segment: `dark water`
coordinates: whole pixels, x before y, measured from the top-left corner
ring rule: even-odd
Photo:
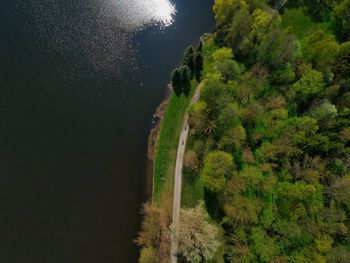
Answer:
[[[184,48],[191,43],[196,43],[202,33],[213,30],[214,24],[210,0],[176,0],[172,1],[177,11],[172,24],[169,18],[169,3],[164,0],[0,0],[0,263],[89,263],[136,262],[138,252],[132,241],[135,237],[140,223],[139,213],[140,205],[146,198],[145,173],[147,139],[154,110],[165,94],[170,72],[180,61]]]

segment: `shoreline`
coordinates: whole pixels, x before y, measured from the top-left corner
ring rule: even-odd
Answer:
[[[146,192],[148,199],[152,200],[153,194],[153,187],[154,163],[156,154],[156,150],[159,133],[162,120],[167,109],[170,97],[172,93],[171,84],[167,84],[167,92],[165,96],[157,107],[154,114],[153,113],[152,126],[148,139],[147,151],[146,176]]]

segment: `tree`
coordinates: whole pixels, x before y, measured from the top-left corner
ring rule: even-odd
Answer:
[[[320,105],[316,107],[312,108],[309,115],[314,118],[320,121],[324,121],[332,119],[336,117],[338,112],[335,106],[335,105],[332,104],[326,101]]]
[[[232,49],[225,47],[220,49],[219,49],[215,51],[212,55],[212,59],[213,58],[215,62],[219,62],[227,60],[233,59],[233,54]]]
[[[136,242],[137,245],[147,247],[149,248],[158,246],[160,244],[161,232],[160,219],[160,215],[159,210],[151,206],[151,204],[147,202],[143,205],[142,210],[142,214],[144,219],[141,226],[141,230],[135,242]],[[149,252],[144,252],[147,253]]]
[[[334,241],[329,235],[322,235],[317,239],[315,240],[316,248],[317,248],[319,252],[324,253],[330,252],[332,249],[332,245]]]
[[[327,255],[327,262],[337,263],[341,263],[350,262],[350,252],[348,247],[344,246],[335,246]]]
[[[191,84],[190,82],[192,78],[191,75],[192,74],[190,68],[186,65],[184,66],[180,66],[179,70],[181,78],[181,84],[182,90],[185,96],[188,96],[189,92],[190,92]]]
[[[272,27],[266,34],[266,35],[262,40],[257,48],[257,55],[258,61],[266,63],[274,68],[278,69],[278,68],[291,61],[293,57],[296,47],[296,40],[295,36],[291,33],[289,28],[282,30],[278,27]]]
[[[207,106],[208,112],[213,114],[213,118],[214,117],[220,112],[220,110],[224,108],[229,104],[230,100],[230,94],[231,90],[229,85],[227,85],[221,81],[217,80],[207,80],[202,90],[201,95],[201,99],[205,102]]]
[[[273,259],[279,255],[280,251],[278,244],[275,239],[271,238],[267,234],[262,228],[258,227],[254,227],[252,230],[252,233],[253,247],[257,255],[259,255],[260,262],[273,262]]]
[[[278,184],[275,196],[279,211],[279,215],[280,215],[286,218],[290,218],[291,221],[297,222],[300,220],[305,220],[310,215],[318,214],[317,213],[323,206],[323,201],[321,189],[320,185],[305,184],[304,182],[298,181],[294,184],[287,182],[281,182]]]
[[[350,40],[350,0],[345,0],[343,1],[339,1],[339,4],[334,8],[333,19],[334,26],[334,30],[339,40],[344,41]]]
[[[236,103],[229,103],[221,112],[218,118],[217,123],[217,127],[215,132],[219,138],[220,137],[221,137],[224,132],[236,126],[241,124],[241,120],[242,116],[241,110],[238,104]]]
[[[325,86],[325,84],[323,78],[323,74],[320,72],[309,68],[295,84],[293,84],[293,88],[296,93],[300,95],[302,99],[307,99],[317,94],[322,91]]]
[[[209,223],[208,219],[208,215],[205,210],[202,203],[193,208],[187,209],[181,209],[180,214],[180,219],[178,223],[172,224],[171,229],[172,231],[176,231],[178,233],[177,238],[179,242],[179,252],[185,257],[188,262],[198,263],[212,260],[220,244],[217,239],[218,233],[218,228],[214,225]]]
[[[284,67],[273,72],[271,77],[272,77],[274,83],[279,84],[292,84],[295,78],[295,73],[290,64],[289,64]]]
[[[306,8],[306,12],[313,20],[317,22],[321,22],[329,19],[329,15],[334,5],[337,1],[329,0],[325,0],[321,1],[317,0],[303,0],[302,3]]]
[[[256,9],[252,14],[253,20],[251,32],[252,36],[256,41],[253,42],[260,42],[265,36],[272,21],[272,15],[260,9]]]
[[[221,26],[226,24],[230,22],[234,16],[235,12],[240,9],[243,8],[248,8],[248,4],[247,1],[243,0],[219,0],[215,1],[213,9],[215,13],[216,23],[217,21],[218,26]]]
[[[199,171],[200,163],[197,155],[195,151],[194,151],[191,150],[186,153],[184,162],[185,168],[192,172],[197,172]]]
[[[315,67],[315,69],[325,73],[329,73],[331,64],[335,61],[336,56],[339,51],[339,46],[335,40],[334,36],[328,35],[322,30],[316,30],[302,40],[302,51],[304,56],[307,60],[309,62]]]
[[[215,63],[214,66],[221,74],[223,82],[225,82],[227,83],[228,81],[237,80],[243,71],[243,68],[235,61],[230,59],[226,59]]]
[[[350,75],[350,41],[341,44],[340,47],[339,53],[338,53],[332,66],[332,70],[335,75],[335,79],[339,82],[344,82]]]
[[[174,91],[176,95],[176,96],[180,96],[182,93],[182,79],[181,74],[179,70],[180,69],[175,69],[172,73],[171,80],[172,78],[172,86]]]
[[[191,71],[188,66],[184,65],[183,65],[173,71],[171,79],[172,79],[172,83],[173,89],[176,95],[177,96],[181,96],[182,92],[183,93],[187,96],[188,96],[191,86],[190,79],[191,81]]]
[[[299,155],[303,153],[307,153],[313,155],[317,153],[321,154],[327,152],[330,146],[329,143],[329,138],[319,132],[320,128],[316,119],[310,117],[304,116],[306,117],[299,117],[292,120],[290,126],[284,130],[284,135],[290,139],[290,143],[295,147],[294,152],[288,153],[290,157]]]
[[[259,219],[259,215],[261,211],[261,204],[258,199],[252,199],[245,197],[241,195],[234,195],[230,201],[224,204],[224,210],[229,220],[228,223],[237,226],[248,225],[258,223]]]
[[[204,134],[205,133],[208,126],[208,122],[207,109],[206,103],[202,101],[201,101],[192,105],[189,111],[190,118],[189,121],[191,127],[194,132],[195,133],[200,134]]]
[[[333,199],[338,203],[341,205],[345,206],[350,212],[350,176],[345,176],[343,177],[337,178],[335,182],[332,186],[330,186],[328,191],[332,199]]]
[[[220,149],[228,149],[226,150],[240,149],[243,143],[246,139],[246,132],[243,126],[239,125],[230,129],[225,132],[224,133],[218,145]]]
[[[249,192],[250,192],[249,195],[252,196],[253,191],[257,191],[261,189],[264,178],[262,171],[257,167],[255,166],[249,165],[245,165],[239,175],[240,176],[244,179]]]
[[[193,72],[194,70],[194,75],[197,81],[199,82],[201,79],[201,75],[203,68],[203,58],[201,50],[197,50],[195,53],[194,58],[194,67]]]
[[[242,8],[235,12],[235,17],[232,22],[226,34],[225,39],[227,43],[230,47],[234,48],[235,52],[239,52],[244,55],[247,55],[253,47],[253,43],[252,43],[250,38],[249,38],[252,21],[251,14],[247,8]]]
[[[230,154],[222,151],[216,151],[208,154],[204,161],[204,167],[201,175],[203,182],[204,186],[211,191],[216,192],[222,192],[225,188],[227,179],[231,176],[234,167],[233,158]]]
[[[188,47],[187,47],[184,53],[183,61],[183,65],[188,67],[190,69],[191,73],[191,79],[194,73],[195,65],[195,52],[196,54],[195,48],[191,45]]]

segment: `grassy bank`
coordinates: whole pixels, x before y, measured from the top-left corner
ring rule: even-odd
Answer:
[[[167,185],[171,186],[167,190],[172,191],[172,184],[179,138],[183,120],[185,113],[187,110],[197,83],[198,82],[192,81],[192,86],[190,94],[187,97],[183,95],[179,97],[172,93],[169,99],[169,102],[166,111],[162,120],[158,136],[153,172],[153,187],[152,200],[153,204],[158,204],[164,187]],[[166,194],[170,196],[172,195]]]

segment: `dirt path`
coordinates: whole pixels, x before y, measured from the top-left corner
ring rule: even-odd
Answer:
[[[189,132],[189,116],[186,111],[183,122],[182,129],[180,136],[178,147],[175,171],[174,187],[173,206],[173,210],[172,219],[174,223],[178,222],[180,215],[181,200],[182,184],[182,172],[184,155],[185,155],[186,144]],[[171,263],[177,263],[178,247],[177,235],[176,231],[172,231],[171,236],[171,252],[170,259]],[[190,105],[194,104],[199,100],[200,96],[200,92],[203,85],[202,81],[197,87],[195,92],[191,100]]]

